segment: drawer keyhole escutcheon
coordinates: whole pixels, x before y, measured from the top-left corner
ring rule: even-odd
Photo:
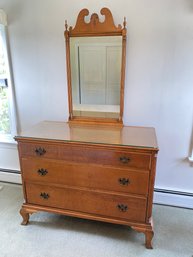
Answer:
[[[38,170],[37,172],[40,176],[44,176],[49,172],[45,169],[42,168]]]
[[[130,185],[130,182],[128,178],[120,178],[119,177],[118,182],[121,184],[119,185],[128,186],[129,183]]]
[[[48,193],[42,192],[41,191],[40,197],[46,200],[50,197]]]
[[[45,154],[46,152],[47,151],[43,148],[39,147],[40,148],[36,148],[35,151],[36,155],[41,156]]]
[[[130,158],[125,156],[122,156],[119,158],[120,162],[121,162],[125,164],[127,164],[130,160]]]
[[[117,208],[120,210],[118,211],[125,212],[128,210],[128,206],[123,204],[119,204],[118,203]]]

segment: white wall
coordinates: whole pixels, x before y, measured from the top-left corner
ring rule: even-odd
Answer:
[[[67,89],[65,55],[65,44],[63,35],[64,27],[64,20],[67,19],[70,25],[74,25],[78,12],[86,6],[92,12],[98,12],[104,6],[111,8],[116,23],[120,23],[125,15],[127,19],[128,36],[127,47],[127,56],[124,121],[126,125],[152,126],[156,127],[160,149],[157,168],[156,187],[189,192],[193,192],[192,182],[193,178],[193,169],[187,159],[190,153],[193,117],[193,0],[93,0],[84,1],[76,0],[41,0],[27,1],[19,0],[1,0],[0,7],[7,11],[9,22],[9,32],[11,53],[14,75],[16,96],[19,118],[20,129],[25,129],[42,120],[67,120],[68,114]]]

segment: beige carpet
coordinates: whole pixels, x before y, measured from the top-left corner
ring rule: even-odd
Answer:
[[[150,250],[145,249],[144,244],[144,235],[136,232],[125,226],[115,225],[57,215],[45,213],[32,214],[29,226],[20,226],[21,218],[19,214],[19,210],[22,203],[22,190],[20,186],[3,184],[3,188],[0,192],[0,257],[141,257],[192,257],[193,253],[193,210],[182,209],[155,205],[154,210],[155,236],[153,241],[154,249]]]

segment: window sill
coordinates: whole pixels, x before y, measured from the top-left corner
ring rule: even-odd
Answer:
[[[14,140],[12,135],[8,134],[9,135],[4,135],[0,134],[0,144],[9,144],[16,145],[17,144],[15,140]]]
[[[189,161],[192,162],[193,162],[193,156],[191,156],[190,158],[189,156]]]

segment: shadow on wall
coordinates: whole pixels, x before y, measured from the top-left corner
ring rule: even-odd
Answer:
[[[193,12],[193,1],[191,0],[186,0],[187,5],[189,12],[190,10],[192,14]]]
[[[3,8],[6,13],[8,17],[8,25],[12,24],[18,21],[22,17],[23,7],[21,3],[18,2],[14,4],[12,3],[11,2],[10,6],[5,6],[5,8]]]

